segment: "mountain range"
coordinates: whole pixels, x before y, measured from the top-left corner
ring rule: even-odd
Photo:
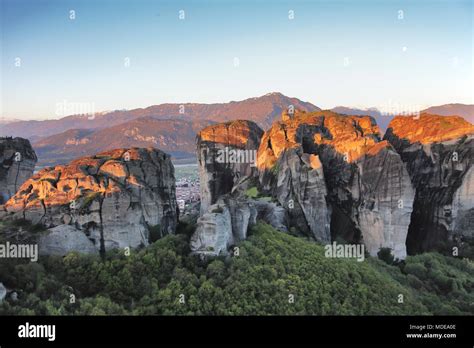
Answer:
[[[0,129],[0,135],[19,136],[35,141],[39,138],[56,134],[72,129],[99,129],[106,128],[144,117],[151,117],[157,119],[211,120],[218,122],[239,119],[250,119],[264,128],[268,128],[276,118],[280,116],[282,111],[293,105],[295,109],[307,111],[321,110],[313,104],[275,92],[259,97],[246,99],[242,101],[233,101],[226,103],[204,104],[199,103],[167,104],[154,105],[146,108],[139,108],[131,110],[119,110],[108,112],[98,113],[93,116],[89,115],[73,115],[54,120],[32,121],[22,121],[10,123]]]
[[[17,136],[30,139],[38,155],[38,166],[51,165],[68,162],[74,158],[111,149],[135,146],[145,147],[150,146],[157,147],[171,154],[174,161],[195,161],[195,138],[199,130],[211,124],[240,119],[251,120],[266,130],[291,105],[297,110],[312,112],[322,110],[315,105],[275,92],[258,97],[224,103],[206,104],[194,103],[153,105],[149,107],[130,110],[118,110],[90,115],[74,115],[52,120],[15,121],[0,124],[0,136]],[[394,115],[386,115],[376,108],[361,109],[339,106],[330,110],[340,114],[353,115],[368,115],[373,117],[382,130],[386,129],[388,124]],[[460,115],[472,123],[474,119],[474,105],[456,104],[448,104],[430,108],[425,111],[442,115]]]
[[[185,120],[181,119],[167,120],[156,119],[150,116],[147,116],[106,128],[92,129],[73,129],[41,139],[33,143],[35,149],[39,159],[39,166],[52,165],[68,162],[73,159],[91,154],[116,148],[131,147],[153,147],[161,149],[172,155],[175,161],[194,159],[195,141],[196,134],[203,128],[215,122],[207,120]]]

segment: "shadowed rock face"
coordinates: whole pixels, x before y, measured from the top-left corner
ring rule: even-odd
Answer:
[[[201,215],[207,212],[210,206],[215,203],[220,196],[230,192],[235,183],[241,178],[247,176],[253,176],[256,172],[256,152],[259,146],[263,132],[253,121],[233,121],[215,125],[204,128],[197,136],[197,150],[200,180],[201,208]]]
[[[246,197],[245,192],[254,181],[252,177],[247,177],[235,185],[233,192],[222,196],[198,219],[196,230],[191,239],[191,250],[196,253],[201,255],[216,256],[220,254],[227,254],[230,248],[234,245],[246,239],[248,230],[252,225],[256,224],[257,220],[261,220],[271,225],[278,230],[287,232],[286,223],[286,216],[284,208],[274,202],[262,199]]]
[[[472,240],[474,236],[474,176],[472,166],[474,159],[474,126],[460,117],[454,116],[442,116],[427,114],[422,114],[419,118],[407,117],[395,117],[390,124],[385,137],[397,150],[406,164],[413,184],[416,190],[416,194],[407,241],[407,247],[410,254],[431,250],[442,250],[465,240]]]
[[[404,259],[407,253],[405,244],[412,210],[415,193],[405,166],[399,156],[388,142],[383,141],[371,147],[363,157],[356,161],[357,169],[353,178],[351,192],[355,205],[352,210],[352,217],[362,234],[363,240],[369,252],[373,255],[382,247],[387,247],[393,250],[395,257]]]
[[[302,147],[292,147],[281,153],[273,168],[267,171],[262,171],[260,175],[260,181],[264,190],[277,200],[287,211],[289,227],[294,227],[304,234],[322,242],[330,242],[330,212],[326,202],[327,192],[322,165],[317,155],[304,153]]]
[[[14,195],[23,183],[33,174],[37,158],[35,153],[27,139],[20,138],[0,138],[0,204],[4,204],[10,197]]]
[[[371,254],[375,255],[381,247],[390,247],[397,258],[406,257],[405,238],[407,233],[414,194],[407,171],[399,156],[387,142],[380,142],[380,132],[372,118],[367,116],[344,116],[328,111],[309,113],[297,113],[292,117],[285,115],[282,122],[277,122],[264,134],[258,153],[257,165],[260,171],[260,182],[265,189],[270,191],[287,210],[294,225],[304,232],[304,224],[315,239],[326,242],[339,237],[355,242],[363,241]],[[294,205],[291,209],[289,202]]]
[[[70,225],[79,233],[83,233],[94,247],[102,252],[107,249],[148,245],[150,227],[160,230],[161,236],[174,233],[177,221],[174,170],[169,156],[158,149],[131,148],[108,151],[89,157],[85,157],[72,161],[69,165],[52,167],[41,170],[23,184],[18,192],[5,205],[6,212],[13,214],[13,218],[25,218],[35,223],[42,223],[49,227]],[[73,250],[77,247],[80,251],[89,252],[91,247],[85,247],[84,239],[76,236],[67,241],[67,250]],[[74,236],[72,228],[63,228],[50,231],[52,236],[46,244],[54,245],[61,229],[69,235]]]

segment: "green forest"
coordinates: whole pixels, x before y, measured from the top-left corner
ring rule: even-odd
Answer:
[[[409,257],[403,262],[384,261],[375,257],[367,257],[362,263],[352,259],[325,258],[323,245],[276,231],[268,225],[260,223],[252,228],[249,238],[238,245],[238,254],[203,260],[189,252],[189,241],[194,226],[181,224],[177,234],[167,236],[140,250],[136,250],[127,255],[118,249],[101,257],[71,253],[63,257],[40,257],[39,262],[20,262],[16,260],[2,260],[0,267],[0,278],[7,288],[18,290],[18,300],[9,298],[0,305],[0,314],[5,315],[377,315],[442,315],[474,315],[474,267],[471,260],[445,256],[437,253],[427,253]]]

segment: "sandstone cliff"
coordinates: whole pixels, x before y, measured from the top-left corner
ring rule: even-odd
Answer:
[[[207,127],[198,134],[197,147],[201,188],[201,216],[198,220],[196,230],[191,239],[191,251],[204,255],[216,255],[228,253],[230,247],[247,237],[248,228],[258,220],[262,220],[283,231],[287,231],[286,226],[286,217],[284,209],[275,202],[268,201],[268,197],[261,199],[248,193],[258,190],[256,159],[257,151],[263,131],[254,123],[250,121],[234,121]]]
[[[402,159],[406,164],[413,184],[416,189],[416,194],[407,241],[408,252],[412,254],[429,250],[446,250],[465,241],[472,241],[474,234],[474,175],[472,167],[474,160],[474,126],[460,117],[454,116],[443,116],[428,114],[423,114],[419,117],[396,117],[390,123],[385,137],[395,148],[400,154]]]
[[[33,173],[37,158],[35,153],[27,139],[20,138],[0,138],[0,204],[5,203],[9,198],[15,194],[20,187]]]
[[[372,255],[376,255],[380,248],[391,248],[395,257],[402,259],[406,256],[405,242],[411,215],[414,193],[407,170],[399,155],[387,141],[381,141],[379,129],[371,117],[339,115],[328,111],[321,112],[286,114],[258,139],[259,132],[250,132],[246,122],[245,132],[240,131],[230,136],[228,130],[232,123],[216,125],[205,129],[198,140],[203,205],[197,229],[191,244],[193,250],[205,254],[218,254],[227,250],[230,246],[246,237],[248,227],[257,219],[264,220],[283,231],[296,231],[323,243],[340,238],[353,243],[363,242]],[[241,148],[254,148],[258,143],[257,170],[249,166],[237,167],[228,163],[223,164],[213,160],[216,156],[215,149],[220,151],[230,145]]]
[[[177,221],[174,169],[169,156],[158,149],[131,148],[114,150],[75,160],[68,165],[46,168],[40,171],[24,183],[16,194],[4,205],[9,218],[24,218],[35,223],[41,223],[50,228],[49,238],[43,238],[40,248],[45,253],[59,253],[71,250],[86,252],[93,250],[103,251],[113,248],[146,246],[149,242],[151,230],[155,234],[154,239],[174,232]]]
[[[258,152],[257,163],[260,173],[260,180],[264,188],[272,193],[287,210],[295,226],[303,232],[305,224],[315,239],[325,242],[339,238],[353,242],[364,242],[369,252],[374,255],[383,247],[391,248],[396,258],[406,257],[405,240],[408,229],[414,194],[406,168],[395,150],[386,142],[380,142],[380,132],[373,119],[367,116],[344,116],[328,111],[305,113],[298,112],[294,115],[284,115],[283,120],[274,124],[264,135]]]
[[[201,215],[207,212],[210,206],[215,203],[220,196],[230,192],[237,181],[241,178],[254,175],[256,172],[256,152],[259,146],[263,132],[253,121],[232,121],[225,123],[209,126],[200,131],[197,137],[197,150],[200,180],[201,208]]]

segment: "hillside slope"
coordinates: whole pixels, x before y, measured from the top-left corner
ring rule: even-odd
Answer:
[[[438,106],[433,106],[421,111],[426,113],[439,115],[446,116],[461,116],[472,124],[474,121],[474,105],[466,104],[455,103],[451,104],[447,104]]]
[[[0,307],[0,314],[99,315],[129,314],[142,315],[361,315],[386,314],[394,315],[473,314],[474,291],[472,281],[474,270],[471,262],[430,253],[407,258],[406,263],[399,266],[390,266],[377,259],[369,258],[362,262],[351,259],[325,258],[323,246],[276,231],[267,225],[260,224],[253,228],[249,239],[241,243],[239,256],[212,259],[204,262],[188,254],[188,236],[191,231],[161,239],[149,247],[127,257],[120,253],[109,253],[104,261],[92,256],[82,256],[72,253],[63,258],[51,257],[40,259],[39,263],[19,264],[17,260],[0,264],[0,277],[7,287],[19,292],[19,301],[6,300]],[[71,290],[76,295],[76,303],[69,304]],[[294,295],[294,302],[289,301],[290,295]],[[398,302],[403,294],[403,303]],[[184,303],[179,302],[183,294]]]
[[[198,131],[212,123],[212,121],[167,120],[161,120],[150,117],[144,117],[104,129],[93,130],[77,129],[71,130],[45,138],[33,144],[38,156],[40,166],[66,163],[75,158],[117,148],[138,147],[153,147],[158,148],[172,155],[175,159],[186,158],[195,158],[195,138]]]

